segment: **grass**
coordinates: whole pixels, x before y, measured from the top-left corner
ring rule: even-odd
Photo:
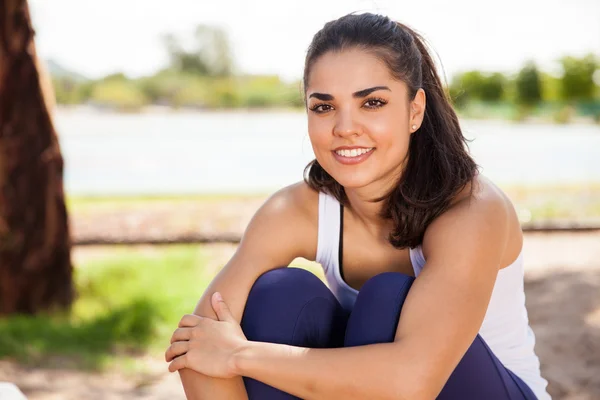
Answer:
[[[0,358],[10,357],[24,364],[36,365],[40,364],[90,368],[102,368],[119,357],[141,354],[149,350],[164,350],[172,333],[182,315],[191,311],[211,279],[204,274],[205,255],[198,246],[168,246],[147,253],[135,248],[112,248],[101,257],[90,261],[76,269],[75,281],[79,295],[70,313],[47,314],[36,316],[14,316],[0,320]]]

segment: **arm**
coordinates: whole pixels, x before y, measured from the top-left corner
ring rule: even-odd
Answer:
[[[216,320],[218,319],[210,303],[212,293],[219,291],[227,301],[231,312],[235,319],[240,322],[249,292],[254,282],[262,273],[280,266],[287,266],[297,257],[310,257],[305,251],[313,246],[316,253],[316,243],[306,243],[309,238],[316,236],[306,232],[307,222],[311,220],[304,212],[311,194],[303,184],[297,184],[281,190],[270,197],[254,216],[247,227],[241,242],[232,258],[216,276],[205,291],[194,310],[194,314]],[[241,377],[222,379],[206,376],[186,367],[179,372],[187,398],[191,400],[200,399],[247,399],[247,394]]]
[[[509,230],[508,207],[500,195],[488,194],[477,199],[461,201],[435,220],[429,227],[425,235],[423,246],[427,256],[427,266],[413,284],[403,307],[394,342],[340,349],[309,349],[275,344],[250,342],[242,345],[232,360],[236,373],[256,379],[302,398],[313,399],[343,398],[348,399],[431,399],[436,397],[479,331],[489,302],[498,270],[507,245]]]

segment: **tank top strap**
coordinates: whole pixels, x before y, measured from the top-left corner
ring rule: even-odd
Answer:
[[[339,247],[340,213],[340,204],[336,198],[329,194],[324,192],[319,192],[318,225],[318,237],[316,261],[321,264],[325,272],[333,265],[337,264],[338,251]]]
[[[422,247],[423,246],[419,245],[413,248],[409,248],[409,254],[414,273],[416,278],[420,274],[426,262],[424,255],[423,254]]]

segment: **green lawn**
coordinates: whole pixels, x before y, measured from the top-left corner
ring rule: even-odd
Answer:
[[[0,320],[0,358],[10,357],[27,364],[54,364],[99,368],[117,357],[142,353],[149,349],[165,349],[171,334],[183,314],[191,312],[211,278],[204,275],[203,265],[207,261],[200,246],[171,246],[158,248],[148,253],[135,248],[111,248],[99,257],[78,267],[75,278],[79,295],[69,315],[16,316]]]

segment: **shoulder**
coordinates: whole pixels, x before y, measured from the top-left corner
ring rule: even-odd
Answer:
[[[473,246],[496,247],[500,253],[503,266],[510,264],[518,255],[521,250],[523,241],[521,227],[512,203],[505,193],[491,181],[482,175],[477,175],[455,198],[450,207],[430,224],[425,233],[423,243],[423,251],[425,255],[433,253],[438,245],[449,241],[449,237],[453,236],[455,244],[466,250],[473,250]]]
[[[300,181],[283,188],[274,193],[266,200],[262,207],[263,213],[280,218],[297,221],[303,221],[315,224],[317,223],[318,213],[319,192],[311,188],[304,181]]]
[[[298,252],[298,256],[309,259],[314,259],[316,252],[318,221],[318,210],[319,192],[311,188],[302,180],[283,188],[274,193],[266,200],[253,217],[249,225],[259,225],[271,227],[270,234],[281,240],[292,240]]]
[[[270,206],[276,209],[290,213],[305,216],[307,216],[314,213],[316,215],[318,208],[318,204],[319,192],[309,187],[307,183],[303,181],[300,181],[283,188],[274,193],[267,202],[270,203]]]

